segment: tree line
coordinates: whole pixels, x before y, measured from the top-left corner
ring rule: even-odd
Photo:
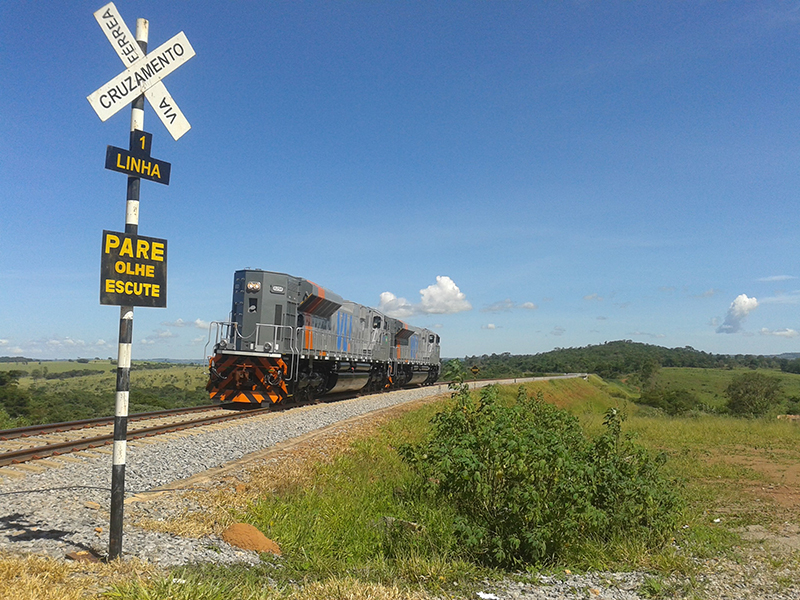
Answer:
[[[604,378],[618,378],[625,375],[640,373],[647,377],[647,372],[660,367],[666,367],[779,369],[787,372],[800,373],[800,358],[792,359],[759,355],[741,354],[733,355],[715,354],[697,350],[689,346],[681,348],[669,348],[626,340],[575,348],[557,348],[551,351],[532,355],[514,355],[507,353],[464,357],[462,362],[466,368],[478,367],[480,376],[487,378],[570,372],[585,372],[594,373]]]

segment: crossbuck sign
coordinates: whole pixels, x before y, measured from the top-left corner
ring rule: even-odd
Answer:
[[[102,121],[108,119],[143,93],[172,136],[176,141],[192,127],[177,106],[161,80],[195,55],[194,50],[182,31],[145,56],[112,2],[93,13],[96,19],[110,43],[122,61],[127,67],[124,71],[91,94],[87,99]]]

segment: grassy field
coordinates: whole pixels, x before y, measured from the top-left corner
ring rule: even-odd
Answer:
[[[29,397],[24,414],[9,416],[0,404],[0,429],[41,423],[65,421],[113,415],[116,383],[116,365],[106,360],[83,363],[72,361],[49,361],[22,363],[0,363],[1,370],[22,370],[25,374],[19,380],[19,389]],[[211,404],[204,387],[207,381],[207,367],[199,365],[153,363],[133,361],[130,379],[131,390],[129,411],[133,413],[186,406]]]
[[[281,568],[191,567],[164,573],[141,569],[113,575],[99,567],[86,567],[81,577],[64,575],[58,562],[37,561],[37,593],[19,594],[20,598],[67,598],[74,584],[84,591],[113,584],[110,597],[132,600],[254,598],[396,598],[471,597],[490,580],[517,575],[483,567],[463,555],[453,540],[453,516],[447,506],[422,505],[408,492],[410,472],[395,450],[400,444],[424,438],[431,418],[449,399],[410,410],[402,407],[390,416],[311,441],[294,452],[252,467],[249,473],[205,492],[194,492],[192,497],[202,508],[170,521],[148,521],[146,511],[137,517],[141,526],[193,536],[217,534],[233,522],[250,522],[282,546]],[[602,429],[603,414],[612,407],[627,416],[622,429],[641,445],[667,456],[666,471],[681,481],[686,504],[672,542],[654,550],[624,541],[592,546],[568,561],[546,565],[546,571],[557,574],[569,570],[644,570],[650,573],[641,592],[653,597],[714,598],[703,587],[702,574],[743,565],[773,574],[776,591],[800,581],[800,554],[781,544],[800,536],[789,524],[800,522],[800,424],[773,419],[739,419],[722,415],[667,417],[633,403],[634,394],[630,388],[591,377],[586,381],[578,379],[525,384],[527,390],[576,415],[589,435]],[[662,369],[659,376],[675,385],[690,387],[710,398],[725,386],[732,373],[689,369]],[[26,569],[7,556],[0,560],[0,595],[8,588],[14,569]],[[422,528],[387,528],[386,515]],[[516,385],[503,391],[503,402],[514,402]],[[800,379],[786,378],[790,390]]]
[[[726,402],[725,389],[736,375],[753,371],[749,369],[709,369],[687,368],[660,368],[657,373],[655,380],[655,385],[668,389],[685,389],[696,395],[701,402],[713,407],[722,407]],[[758,372],[777,378],[781,381],[783,392],[788,397],[800,397],[800,375],[773,370],[759,369]]]

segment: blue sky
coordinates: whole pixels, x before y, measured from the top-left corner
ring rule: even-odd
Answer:
[[[138,16],[149,19],[151,50],[183,30],[198,54],[163,81],[193,128],[175,142],[148,105],[144,128],[153,134],[152,156],[173,164],[170,186],[142,181],[139,234],[168,240],[168,307],[135,309],[133,358],[203,358],[207,323],[228,316],[234,270],[251,267],[303,276],[355,302],[376,306],[440,333],[444,356],[508,352],[523,354],[623,339],[723,353],[773,354],[800,350],[800,221],[797,217],[800,175],[800,5],[796,2],[138,2],[119,0],[116,5],[131,30]],[[119,309],[98,304],[102,230],[124,231],[126,176],[103,168],[106,145],[126,146],[131,113],[126,108],[103,124],[85,98],[123,68],[92,15],[104,2],[33,3],[9,0],[0,5],[0,299],[0,355],[64,358],[116,356]]]

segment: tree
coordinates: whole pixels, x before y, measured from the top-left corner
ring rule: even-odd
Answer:
[[[28,416],[30,409],[30,394],[25,390],[18,389],[18,380],[20,372],[12,370],[5,372],[0,371],[0,407],[4,408],[8,415],[13,418]]]
[[[734,377],[724,392],[728,397],[728,408],[732,414],[743,416],[762,416],[781,399],[781,382],[778,378],[757,372],[749,372]]]
[[[457,359],[452,359],[445,364],[442,375],[445,380],[449,380],[455,382],[463,382],[467,374],[465,369],[461,362]]]

